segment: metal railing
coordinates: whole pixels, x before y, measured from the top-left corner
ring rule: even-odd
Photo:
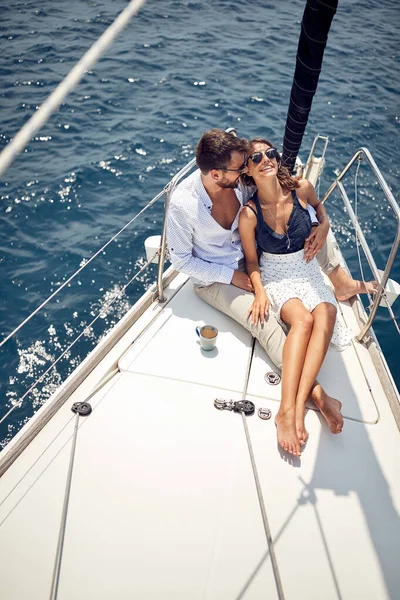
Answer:
[[[311,172],[313,164],[316,145],[321,139],[324,143],[323,149],[321,155],[318,160],[324,164],[325,160],[325,156],[328,145],[329,139],[327,136],[321,136],[319,133],[314,139],[306,164],[304,168],[304,173],[303,175],[305,179],[309,179]],[[318,171],[321,172],[321,167]]]
[[[386,305],[398,331],[400,333],[399,327],[397,323],[390,305],[385,296],[385,289],[396,255],[400,241],[400,209],[391,191],[368,149],[363,147],[358,149],[351,159],[325,194],[321,201],[324,203],[336,188],[338,188],[347,211],[356,233],[357,238],[364,252],[370,268],[373,275],[379,284],[379,287],[374,298],[367,321],[362,327],[360,333],[356,336],[356,340],[360,342],[364,339],[374,320],[379,305],[382,299],[386,302]],[[365,158],[375,175],[379,184],[387,199],[394,213],[397,220],[397,231],[382,277],[380,274],[363,233],[359,224],[355,213],[342,183],[341,182],[357,159],[360,163]]]
[[[166,197],[164,209],[163,229],[162,232],[159,253],[159,258],[157,282],[157,298],[160,303],[165,301],[163,289],[163,273],[166,254],[166,227],[169,204],[171,196],[179,182],[190,172],[192,168],[196,166],[196,159],[194,158],[177,173],[166,187]]]

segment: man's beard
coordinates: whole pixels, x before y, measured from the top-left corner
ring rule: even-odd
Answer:
[[[223,189],[235,189],[237,188],[239,183],[239,179],[235,180],[237,181],[231,182],[217,182],[217,185]]]

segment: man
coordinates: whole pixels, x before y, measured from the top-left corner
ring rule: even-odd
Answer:
[[[167,241],[173,266],[191,277],[197,296],[232,318],[252,333],[278,368],[282,367],[282,351],[286,336],[281,327],[272,315],[267,316],[263,325],[254,325],[247,316],[254,299],[251,282],[245,271],[244,258],[238,228],[238,216],[241,208],[255,190],[245,186],[238,180],[246,168],[245,143],[233,134],[219,129],[212,129],[203,135],[196,148],[196,159],[199,170],[188,177],[177,187],[171,198],[167,221]],[[327,237],[329,224],[323,204],[318,207],[318,224],[313,229],[305,248],[305,257],[310,259],[316,256],[322,269],[330,279],[335,288],[335,293],[340,301],[366,290],[361,282],[352,280],[340,266],[337,252]],[[343,425],[339,402],[329,397],[317,382],[312,391],[311,397],[326,418],[333,433],[339,433]]]

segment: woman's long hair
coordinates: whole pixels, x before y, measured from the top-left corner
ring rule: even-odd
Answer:
[[[291,176],[289,170],[285,167],[282,164],[281,156],[279,154],[277,159],[278,167],[277,177],[281,187],[285,188],[289,190],[293,190],[299,187],[299,183],[297,179]],[[263,138],[254,138],[248,142],[246,146],[246,152],[248,157],[254,152],[254,148],[257,143],[261,143],[269,146],[270,147],[274,147],[272,143],[267,140]],[[256,185],[253,178],[247,174],[242,174],[241,179],[244,184],[248,186],[252,186]]]

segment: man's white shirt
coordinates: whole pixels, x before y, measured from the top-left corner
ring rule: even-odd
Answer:
[[[175,269],[189,275],[195,284],[208,285],[217,282],[227,284],[231,283],[234,271],[238,269],[239,261],[244,258],[238,227],[240,209],[254,193],[256,187],[246,187],[242,183],[234,190],[240,204],[240,207],[230,229],[225,229],[211,216],[212,202],[202,183],[201,172],[198,170],[181,182],[171,196],[167,220],[167,240],[172,263]]]
[[[167,221],[167,234],[168,246],[173,266],[191,277],[193,283],[207,285],[217,282],[229,284],[238,265],[243,256],[238,227],[239,210],[230,229],[225,229],[211,216],[212,202],[202,183],[201,172],[198,170],[181,182],[172,195],[170,202]],[[251,196],[254,190],[239,183],[239,187],[234,190],[241,207]]]

